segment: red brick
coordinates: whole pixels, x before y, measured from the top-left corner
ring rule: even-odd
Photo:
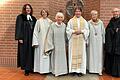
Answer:
[[[40,11],[44,8],[48,10],[50,14],[50,19],[54,20],[54,19],[56,12],[62,9],[64,12],[65,15],[66,13],[66,4],[67,0],[10,0],[5,3],[6,4],[0,5],[0,64],[1,66],[10,65],[10,66],[12,65],[16,66],[17,58],[16,60],[17,52],[17,41],[14,40],[15,24],[16,16],[21,13],[22,6],[27,3],[30,3],[32,6],[34,10],[34,14],[33,14],[38,20],[40,16]],[[98,11],[100,15],[99,14],[100,19],[104,21],[106,27],[109,21],[112,16],[111,9],[115,7],[116,7],[120,8],[120,1],[118,0],[83,0],[84,2],[84,10],[82,15],[86,20],[90,20],[91,18],[90,12],[94,9]]]

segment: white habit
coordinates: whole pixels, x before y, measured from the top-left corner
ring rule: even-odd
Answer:
[[[39,18],[41,19],[37,20],[34,30],[33,35],[33,39],[32,46],[37,46],[35,47],[34,56],[34,72],[38,72],[42,74],[43,73],[49,73],[50,71],[50,63],[49,56],[45,56],[44,53],[44,47],[45,41],[48,31],[50,25],[52,21],[50,19],[46,18],[47,19]]]
[[[46,54],[49,52],[51,52],[51,54],[49,54],[51,57],[51,67],[52,73],[56,76],[62,75],[67,73],[67,64],[66,55],[65,40],[65,31],[66,25],[63,23],[61,23],[61,25],[56,24],[58,23],[52,23],[50,27],[49,32],[47,37],[47,41],[45,46],[45,50]]]
[[[103,63],[103,45],[105,42],[105,30],[103,22],[100,20],[99,19],[97,23],[95,23],[91,20],[88,22],[90,31],[89,39],[88,43],[89,41],[88,46],[88,68],[90,73],[99,73],[99,75],[102,75]]]

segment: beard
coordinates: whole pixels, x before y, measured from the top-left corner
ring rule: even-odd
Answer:
[[[119,18],[120,16],[118,15],[114,15],[115,18]]]

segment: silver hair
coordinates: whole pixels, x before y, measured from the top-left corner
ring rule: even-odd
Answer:
[[[57,12],[56,16],[55,17],[56,20],[58,16],[59,16],[63,17],[63,21],[64,19],[64,14],[61,12]]]
[[[112,12],[117,11],[119,11],[120,13],[120,9],[118,8],[114,8],[113,7]]]
[[[97,13],[98,15],[98,11],[96,10],[92,10],[91,12],[91,16],[93,13]]]

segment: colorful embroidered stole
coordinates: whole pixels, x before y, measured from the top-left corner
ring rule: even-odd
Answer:
[[[76,69],[74,70],[80,69],[80,65],[82,61],[83,47],[83,40],[84,42],[83,34],[78,34],[80,35],[73,34],[72,37],[72,69]],[[76,32],[78,29],[78,23],[77,18],[75,15],[72,20],[73,20],[73,28]],[[85,25],[84,20],[84,19],[81,15],[80,20],[80,29],[78,30],[83,30],[84,28],[84,23]]]

